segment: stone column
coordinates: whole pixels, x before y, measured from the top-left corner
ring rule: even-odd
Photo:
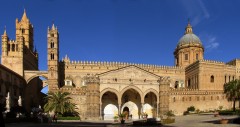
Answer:
[[[141,102],[141,107],[140,118],[142,117],[143,118],[142,114],[144,110],[143,111],[144,102]]]
[[[160,109],[160,115],[162,115],[168,111],[169,111],[169,90],[170,82],[169,78],[162,77],[160,80],[160,84],[158,85],[160,85],[159,89],[160,93],[160,101],[159,105]]]
[[[99,91],[100,87],[100,82],[99,77],[98,77],[94,75],[88,75],[84,77],[85,83],[86,81],[87,89],[87,109],[86,114],[87,112],[87,118],[93,120],[99,120],[100,116],[100,89]]]
[[[119,108],[118,114],[120,115],[121,113],[121,104],[118,104]]]
[[[157,110],[156,116],[157,114],[157,118],[159,118],[159,102],[157,102],[157,109],[156,112]]]
[[[99,107],[100,111],[100,119],[103,120],[102,115],[102,104],[101,102]]]

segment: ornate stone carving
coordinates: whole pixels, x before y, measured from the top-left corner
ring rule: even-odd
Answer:
[[[84,79],[85,83],[99,83],[100,81],[99,77],[95,75],[89,75],[89,74],[85,76]]]

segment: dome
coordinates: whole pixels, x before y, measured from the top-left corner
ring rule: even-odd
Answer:
[[[195,34],[191,33],[187,34],[186,34],[182,37],[181,38],[178,43],[178,47],[179,46],[187,44],[193,44],[202,45],[201,41]]]
[[[187,26],[185,29],[185,33],[183,37],[182,36],[178,43],[177,47],[178,47],[191,44],[192,45],[198,45],[202,46],[201,40],[194,34],[192,30],[192,27],[189,22]]]

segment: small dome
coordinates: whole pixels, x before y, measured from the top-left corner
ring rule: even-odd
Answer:
[[[194,34],[192,30],[192,27],[189,22],[187,26],[185,29],[185,35],[182,37],[181,38],[178,43],[177,47],[181,47],[180,46],[192,44],[193,45],[198,45],[202,46],[201,40]]]
[[[195,34],[191,33],[187,34],[186,34],[179,40],[178,45],[179,46],[187,44],[191,44],[202,45],[201,41]]]

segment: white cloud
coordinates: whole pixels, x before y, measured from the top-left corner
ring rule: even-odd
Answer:
[[[203,36],[202,39],[203,41],[204,39],[205,45],[206,50],[212,51],[210,50],[217,49],[218,48],[220,44],[217,40],[217,37],[215,36],[209,35],[205,35],[207,36]]]
[[[201,22],[202,20],[209,19],[210,17],[210,16],[209,12],[204,3],[202,0],[182,0],[181,2],[183,6],[187,12],[188,17],[191,18],[191,23],[194,27],[195,26]]]

